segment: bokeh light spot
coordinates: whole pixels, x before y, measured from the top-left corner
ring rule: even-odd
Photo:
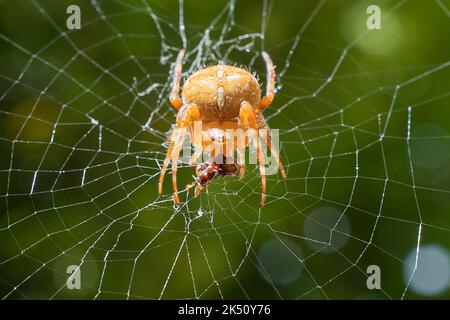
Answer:
[[[448,137],[448,134],[445,130],[438,126],[433,124],[423,124],[412,130],[412,136],[417,138],[419,137],[423,139],[414,139],[411,144],[411,154],[414,165],[422,168],[433,169],[439,168],[446,164],[450,158],[450,147],[437,137]]]
[[[302,258],[302,253],[301,248],[292,241],[283,238],[282,242],[278,240],[270,240],[263,244],[263,245],[259,251],[258,256],[263,274],[267,275],[270,279],[272,281],[277,284],[287,285],[297,279],[301,274],[303,269],[303,265],[300,259]]]
[[[304,236],[312,240],[307,242],[310,247],[316,250],[324,248],[323,253],[333,253],[337,249],[341,249],[348,241],[351,231],[350,224],[347,217],[338,209],[334,207],[321,207],[312,211],[308,216],[303,225],[303,232]]]
[[[420,247],[417,267],[410,283],[410,289],[414,291],[415,293],[426,296],[436,296],[448,290],[450,283],[450,256],[448,250],[438,245],[432,244]],[[406,258],[403,274],[405,283],[409,281],[411,274],[414,270],[416,255],[416,248],[413,248]]]

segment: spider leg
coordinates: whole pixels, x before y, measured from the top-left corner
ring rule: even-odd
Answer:
[[[238,175],[240,179],[241,178],[244,176],[245,170],[245,153],[244,148],[237,147],[237,151],[239,159],[238,161],[239,167],[239,171]]]
[[[181,128],[180,130],[181,136],[180,134],[179,140],[176,145],[174,151],[172,155],[172,177],[173,191],[174,191],[173,195],[173,199],[175,203],[179,204],[180,202],[178,194],[177,177],[178,160],[180,151],[184,140],[187,129],[185,128]]]
[[[185,49],[182,49],[179,53],[176,60],[175,66],[173,72],[173,79],[172,90],[170,96],[170,102],[175,109],[178,110],[182,106],[182,102],[179,96],[180,84],[182,73],[182,64],[185,53]]]
[[[190,129],[190,133],[191,143],[194,147],[195,151],[190,160],[189,163],[190,166],[194,165],[204,150],[203,141],[202,122],[200,121],[201,122],[191,124]],[[196,119],[199,120],[201,119]]]
[[[276,161],[283,178],[286,179],[287,177],[278,152],[277,151],[274,147],[272,143],[272,135],[269,127],[264,119],[262,115],[257,113],[258,114],[256,114],[259,125],[259,127],[263,128],[266,132],[266,139],[265,141],[267,148],[271,150],[271,153],[274,157]]]
[[[260,207],[263,207],[265,202],[266,192],[266,177],[264,163],[264,155],[261,148],[261,144],[259,134],[257,134],[254,138],[254,142],[256,145],[258,162],[261,176],[262,186],[261,184],[262,191],[260,205]]]
[[[166,152],[166,157],[163,164],[160,175],[158,185],[158,191],[159,195],[162,195],[162,186],[164,179],[164,177],[171,159],[172,153],[174,146],[175,143],[174,140],[171,140],[167,153]],[[173,137],[172,133],[171,136],[172,137]]]
[[[167,170],[169,163],[172,162],[172,178],[174,194],[174,201],[179,204],[177,181],[176,177],[179,154],[184,141],[188,126],[193,121],[200,120],[200,112],[198,107],[194,104],[190,104],[189,106],[185,106],[181,107],[178,113],[177,118],[176,125],[171,135],[171,139],[170,143],[164,163],[160,174],[158,186],[158,190],[160,195],[162,194],[162,186],[164,179],[165,174]]]
[[[263,112],[265,108],[269,106],[272,102],[275,96],[275,69],[272,61],[269,55],[264,51],[263,50],[262,55],[265,61],[267,71],[266,82],[267,82],[266,89],[266,93],[256,108],[256,111],[261,112]]]
[[[261,208],[265,203],[266,187],[266,177],[264,163],[264,157],[263,153],[261,149],[261,145],[258,130],[258,125],[255,110],[248,102],[244,101],[241,105],[240,109],[239,118],[239,122],[240,126],[244,129],[250,130],[251,134],[251,138],[249,138],[255,146],[257,151],[257,155],[261,177],[261,191],[262,191],[260,204]]]
[[[189,163],[190,166],[194,165],[194,164],[198,159],[201,155],[203,151],[203,145],[201,144],[199,144],[195,146],[196,150],[192,156]]]
[[[241,178],[244,176],[245,170],[245,151],[247,144],[247,139],[245,135],[245,129],[244,131],[243,125],[240,120],[239,124],[240,128],[237,130],[235,130],[234,138],[235,144],[235,149],[237,154],[238,160],[237,162],[239,166],[239,170],[238,177]]]
[[[267,146],[271,151],[272,154],[276,160],[278,164],[278,166],[283,178],[287,180],[287,176],[281,161],[278,153],[273,146],[272,143],[271,135],[269,133],[267,136]]]

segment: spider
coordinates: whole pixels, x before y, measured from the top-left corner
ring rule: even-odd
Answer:
[[[260,129],[264,130],[266,137],[264,142],[276,160],[283,177],[287,178],[278,154],[273,146],[269,128],[262,113],[273,101],[275,94],[275,72],[271,57],[265,52],[261,52],[266,65],[267,75],[266,95],[261,98],[261,91],[259,81],[248,71],[235,66],[220,64],[201,69],[191,75],[185,82],[182,89],[182,99],[179,95],[182,72],[182,66],[185,50],[183,49],[178,54],[173,72],[174,76],[170,98],[171,105],[177,110],[175,129],[171,132],[169,138],[170,142],[165,160],[159,178],[158,191],[161,196],[163,182],[168,166],[172,161],[173,200],[176,204],[180,203],[177,184],[177,165],[180,152],[188,129],[192,138],[195,134],[194,129],[194,122],[201,122],[201,138],[191,141],[196,150],[189,161],[192,166],[204,150],[212,145],[221,145],[225,159],[236,150],[240,159],[237,176],[243,177],[245,169],[243,148],[248,147],[250,141],[255,146],[261,177],[261,197],[260,206],[264,206],[266,191],[266,177],[264,163],[264,156],[259,135]],[[228,133],[230,129],[233,130],[240,129],[246,133],[250,133],[241,146],[235,144],[233,150],[226,150],[227,142],[232,139]],[[199,191],[207,184],[202,181],[200,175],[202,170],[197,170]],[[213,166],[214,171],[222,167]],[[221,155],[212,153],[213,158]],[[206,161],[204,167],[211,166]]]

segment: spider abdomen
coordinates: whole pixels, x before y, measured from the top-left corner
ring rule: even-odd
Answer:
[[[182,93],[183,103],[186,104],[194,103],[199,107],[201,115],[202,121],[227,120],[231,120],[239,117],[239,110],[242,102],[247,101],[253,106],[257,105],[261,98],[261,93],[258,81],[251,73],[241,68],[232,66],[219,64],[198,71],[191,75],[186,81],[183,87]]]

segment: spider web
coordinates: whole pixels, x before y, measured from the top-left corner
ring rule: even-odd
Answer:
[[[154,1],[80,1],[82,30],[66,30],[66,1],[47,3],[31,0],[27,2],[2,1],[0,7],[5,18],[0,30],[0,118],[1,124],[0,199],[0,296],[5,299],[112,298],[125,299],[248,298],[303,299],[364,298],[411,298],[419,294],[411,289],[420,270],[422,248],[432,244],[448,249],[450,238],[448,213],[450,201],[449,164],[449,54],[449,4],[441,0],[424,5],[413,1],[386,2],[383,8],[383,31],[366,29],[366,2],[305,1],[295,5],[277,1],[158,2]],[[277,67],[278,96],[264,114],[270,127],[280,129],[280,153],[288,178],[269,175],[266,205],[259,209],[260,179],[258,168],[249,165],[244,179],[224,178],[214,183],[198,199],[186,190],[180,191],[182,205],[174,206],[168,181],[163,196],[157,195],[157,182],[168,145],[166,138],[176,115],[168,103],[173,63],[181,47],[188,48],[183,68],[184,76],[218,61],[245,66],[265,78],[261,51],[269,51]],[[434,56],[392,58],[392,50],[400,50],[392,30],[403,16],[420,24],[431,24],[434,29]],[[371,265],[379,265],[382,276],[381,290],[366,289],[367,268]],[[81,290],[69,290],[66,285],[69,265],[76,265],[81,275]],[[192,168],[180,163],[179,186],[192,181]],[[415,38],[417,48],[427,48],[429,43],[422,33]],[[344,27],[353,16],[360,29]],[[373,33],[384,32],[380,43]],[[343,28],[331,27],[342,19]],[[295,10],[295,18],[283,14]],[[289,33],[281,27],[289,23]]]

